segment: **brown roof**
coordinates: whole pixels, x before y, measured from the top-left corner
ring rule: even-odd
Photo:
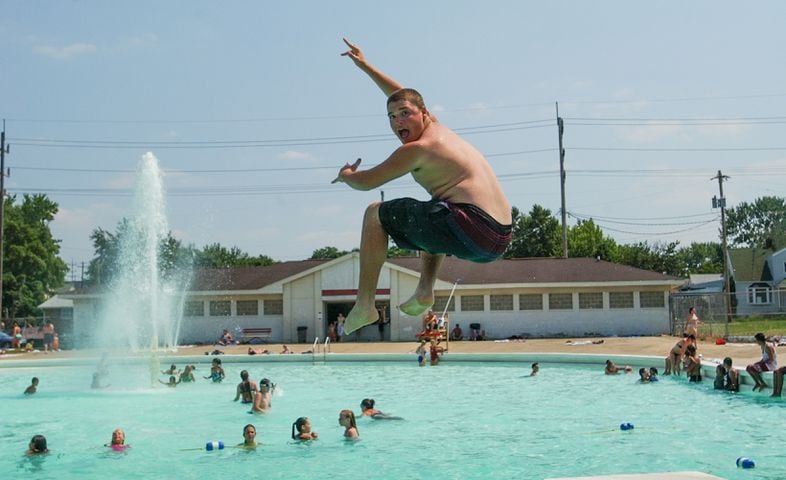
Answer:
[[[262,267],[207,268],[194,270],[189,291],[234,290],[256,290],[325,263],[330,260],[304,260],[302,261],[290,261]]]
[[[445,257],[437,278],[452,283],[459,279],[462,285],[542,283],[568,283],[666,281],[681,282],[679,278],[637,268],[589,258],[531,258],[504,260],[483,264],[475,263],[451,257]],[[189,291],[200,291],[257,290],[326,263],[331,260],[305,260],[301,261],[290,261],[262,267],[206,268],[194,270]],[[394,257],[386,260],[390,263],[413,271],[420,272],[420,257]],[[76,294],[98,293],[94,287],[77,290]]]
[[[458,278],[462,284],[537,283],[579,283],[621,281],[626,282],[649,281],[681,281],[681,279],[672,276],[637,268],[589,258],[529,258],[501,260],[486,264],[474,263],[446,256],[438,276],[442,281],[455,282]],[[420,259],[416,257],[389,258],[387,261],[402,267],[418,271]]]

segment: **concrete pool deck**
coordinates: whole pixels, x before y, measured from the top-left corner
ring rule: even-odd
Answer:
[[[448,343],[448,359],[451,354],[506,354],[525,353],[529,354],[548,353],[665,357],[672,347],[680,339],[670,336],[655,336],[653,337],[612,337],[564,339],[532,339],[524,341],[511,340],[464,341],[452,341]],[[724,345],[716,345],[713,341],[699,341],[698,350],[706,362],[728,356],[733,359],[735,368],[743,369],[747,365],[761,359],[761,351],[756,343],[728,343]],[[329,344],[330,352],[340,354],[409,354],[414,352],[417,342],[342,342]],[[228,355],[247,355],[248,348],[267,349],[273,355],[278,355],[282,350],[282,344],[278,343],[271,344],[222,346],[218,345],[184,346],[178,348],[177,352],[167,354],[167,356],[193,356],[219,350]],[[41,352],[7,353],[0,356],[0,362],[6,359],[28,360],[38,358],[53,360],[59,358],[71,358],[83,355],[88,352],[77,350],[46,353]],[[288,347],[296,354],[311,350],[313,343],[303,344],[288,343]],[[781,346],[777,348],[779,354],[786,359],[786,348]],[[653,366],[661,369],[665,365],[661,362]],[[586,343],[602,341],[602,343]]]

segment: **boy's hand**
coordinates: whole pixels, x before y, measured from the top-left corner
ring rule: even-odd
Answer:
[[[351,172],[355,172],[360,164],[362,159],[358,158],[355,163],[351,165],[347,163],[341,168],[338,175],[331,183],[332,184],[339,182],[343,182],[342,175],[347,169]]]
[[[340,55],[347,56],[357,65],[365,64],[365,59],[363,54],[359,47],[358,47],[345,38],[342,39],[350,49]]]

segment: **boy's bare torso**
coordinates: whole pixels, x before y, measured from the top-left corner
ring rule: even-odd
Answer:
[[[416,149],[415,167],[410,171],[413,177],[433,198],[455,203],[470,203],[482,209],[501,224],[508,226],[511,222],[511,208],[489,164],[479,151],[448,128],[435,121],[430,123],[418,140],[401,147]]]

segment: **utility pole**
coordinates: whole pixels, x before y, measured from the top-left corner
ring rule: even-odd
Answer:
[[[726,307],[725,337],[728,337],[728,330],[732,315],[731,306],[732,308],[732,301],[730,287],[730,272],[728,256],[728,250],[725,215],[726,201],[723,191],[723,180],[727,180],[731,177],[725,176],[718,170],[717,175],[711,179],[718,179],[720,197],[713,197],[712,202],[713,208],[720,208],[721,212],[721,224],[722,240],[723,260],[724,296]]]
[[[4,209],[5,198],[4,179],[6,175],[5,170],[5,154],[10,152],[10,148],[6,146],[5,139],[5,119],[3,119],[3,128],[1,133],[0,131],[0,318],[3,318],[3,307],[2,303],[3,287],[3,263]]]
[[[568,258],[567,225],[566,198],[565,187],[566,175],[564,167],[565,153],[563,146],[564,123],[563,119],[559,116],[558,102],[556,102],[556,110],[558,130],[559,151],[560,163],[560,176],[561,198],[561,213],[563,258]]]

